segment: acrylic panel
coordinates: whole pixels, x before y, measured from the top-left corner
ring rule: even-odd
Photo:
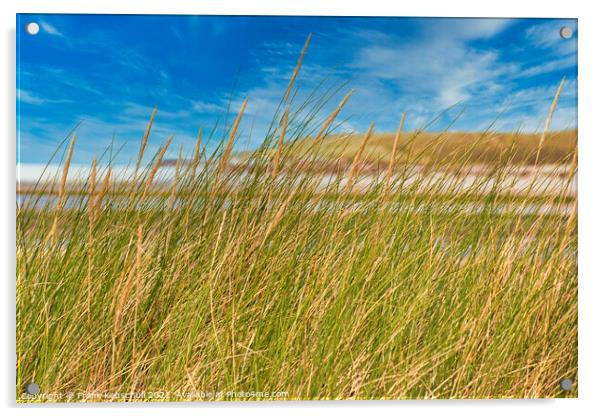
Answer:
[[[16,397],[19,402],[62,402],[369,399],[373,400],[577,397],[577,19],[569,19],[21,14],[17,16],[17,271]]]

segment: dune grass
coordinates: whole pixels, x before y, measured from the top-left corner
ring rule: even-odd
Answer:
[[[422,165],[447,165],[451,160],[455,162],[488,165],[498,161],[513,147],[513,158],[508,163],[525,166],[536,166],[537,152],[540,145],[541,134],[521,132],[463,132],[455,131],[431,132],[418,130],[401,133],[400,141],[403,145],[395,153],[400,157],[408,158]],[[326,163],[321,167],[325,169],[332,168],[328,161],[339,160],[341,164],[350,164],[361,145],[363,133],[332,134],[324,145],[317,149],[311,147],[311,137],[291,144],[291,153],[298,153],[301,157],[309,151],[313,151],[323,157]],[[577,146],[577,130],[551,131],[541,147],[538,165],[567,163]],[[373,134],[364,152],[366,164],[364,169],[382,170],[387,168],[390,156],[393,154],[396,132]]]
[[[577,381],[577,206],[567,189],[576,172],[575,146],[560,159],[568,166],[566,192],[553,196],[507,195],[501,185],[517,166],[513,161],[532,157],[538,146],[523,154],[515,146],[502,144],[485,177],[495,185],[485,194],[473,187],[458,189],[461,178],[449,176],[409,181],[413,169],[404,168],[423,164],[421,152],[404,152],[409,136],[399,133],[398,154],[382,152],[393,173],[384,181],[376,176],[359,195],[351,190],[363,174],[370,147],[380,142],[393,149],[394,139],[366,131],[348,166],[333,177],[325,192],[317,192],[321,177],[303,174],[322,165],[320,147],[329,145],[327,133],[340,108],[319,124],[309,146],[303,128],[307,123],[295,109],[288,89],[264,143],[235,168],[228,165],[244,105],[219,149],[209,155],[198,139],[189,164],[178,163],[178,173],[166,192],[153,192],[157,171],[170,139],[146,166],[138,162],[136,173],[126,182],[115,182],[107,165],[93,160],[93,172],[76,193],[62,193],[61,201],[40,203],[43,193],[34,193],[17,208],[17,400],[22,401],[222,400],[287,399],[375,399],[553,397],[577,396],[577,388],[563,393],[558,386],[564,376]],[[467,166],[474,162],[471,151],[450,152],[440,165]],[[21,394],[26,383],[38,382],[42,395],[30,397]],[[549,207],[545,215],[529,210],[532,204]],[[303,152],[290,143],[303,140]],[[142,139],[141,161],[149,131]],[[561,207],[563,202],[572,207],[567,214]],[[440,198],[443,188],[451,198]]]

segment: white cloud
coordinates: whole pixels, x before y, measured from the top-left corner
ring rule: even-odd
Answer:
[[[458,18],[450,19],[446,18],[441,20],[435,25],[429,24],[429,35],[457,39],[466,40],[485,39],[490,38],[500,33],[513,23],[513,19],[483,18]]]
[[[506,110],[495,124],[495,128],[508,131],[519,128],[523,131],[533,132],[542,130],[549,113],[549,110],[558,87],[558,83],[521,89],[508,93],[497,106]],[[558,130],[577,127],[577,83],[575,79],[570,79],[565,82],[558,104],[552,119],[551,130]]]
[[[205,113],[217,113],[221,112],[225,109],[222,105],[204,101],[197,100],[192,101],[192,106],[193,110],[198,112]]]
[[[560,80],[558,80],[558,83],[544,86],[539,86],[521,89],[507,95],[504,101],[504,106],[516,107],[519,106],[532,105],[551,104],[552,101],[556,93]],[[564,85],[559,99],[562,101],[575,98],[577,93],[577,84],[575,80],[567,80]]]
[[[387,44],[371,44],[359,50],[354,67],[377,79],[394,82],[402,92],[410,93],[430,100],[434,105],[434,110],[446,108],[462,100],[470,99],[475,92],[494,90],[498,88],[496,80],[501,74],[510,70],[509,66],[500,65],[496,52],[473,49],[463,38],[427,36],[412,43],[391,38]],[[475,36],[473,31],[470,36]]]
[[[529,67],[519,72],[518,75],[520,77],[528,77],[535,76],[551,72],[569,68],[573,67],[577,65],[577,60],[576,55],[568,55],[563,57],[546,61],[540,64]]]
[[[265,42],[258,47],[257,50],[253,51],[258,58],[265,59],[266,55],[279,56],[286,56],[295,55],[299,53],[300,49],[299,45],[295,45],[290,42],[286,41],[273,41],[271,42]]]
[[[543,106],[543,105],[528,112],[511,112],[502,116],[495,124],[495,128],[502,131],[514,131],[518,129],[525,132],[541,132],[545,125],[549,112],[549,106]],[[550,127],[551,131],[577,128],[577,111],[576,107],[570,106],[556,107]]]
[[[440,24],[426,26],[422,36],[415,39],[401,39],[382,33],[361,33],[363,47],[359,48],[352,70],[360,76],[354,87],[358,84],[359,107],[372,113],[376,122],[380,119],[391,125],[395,117],[403,111],[408,110],[408,126],[421,127],[412,121],[419,120],[423,123],[434,118],[444,110],[459,102],[466,110],[465,115],[452,128],[467,126],[473,130],[479,123],[485,126],[495,120],[500,113],[506,112],[500,122],[496,122],[496,129],[501,123],[516,129],[523,121],[523,126],[531,130],[536,129],[541,118],[545,118],[560,79],[547,85],[517,90],[519,79],[571,68],[576,64],[575,55],[576,47],[567,48],[566,43],[559,47],[549,36],[550,28],[559,23],[552,22],[530,28],[531,41],[552,49],[545,52],[535,65],[528,66],[499,55],[497,49],[477,47],[474,42],[492,37],[507,29],[512,21],[496,19],[454,20],[441,20]],[[576,127],[576,81],[572,78],[565,86],[552,128]],[[558,48],[574,52],[564,55],[558,52]],[[385,119],[385,113],[393,116]],[[568,22],[560,21],[561,26]]]
[[[56,27],[46,22],[42,21],[40,24],[41,28],[47,33],[54,36],[58,36],[63,37],[63,33],[59,31]]]
[[[35,105],[43,104],[45,101],[44,99],[33,94],[28,91],[20,89],[18,90],[17,91],[17,99],[22,102],[30,104]]]
[[[530,44],[538,48],[550,51],[556,55],[565,55],[577,52],[577,37],[576,33],[577,29],[576,19],[557,19],[552,21],[548,21],[529,27],[525,32],[525,40]],[[574,34],[571,39],[563,39],[560,35],[560,29],[565,26],[571,28]]]
[[[69,103],[73,101],[66,99],[57,99],[42,97],[36,94],[26,90],[18,89],[17,92],[17,99],[21,102],[34,105],[51,104],[60,104]]]

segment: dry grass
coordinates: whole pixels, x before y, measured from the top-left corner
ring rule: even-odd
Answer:
[[[540,144],[542,134],[534,133],[477,132],[428,132],[422,131],[400,132],[396,170],[403,168],[403,161],[409,161],[413,164],[428,165],[447,165],[452,161],[460,161],[464,163],[490,165],[497,163],[512,149],[512,159],[507,161],[508,164],[522,165],[547,164],[568,164],[577,145],[577,130],[549,131],[546,140]],[[320,147],[312,146],[311,139],[304,139],[289,145],[293,160],[295,154],[305,155],[311,151],[323,159],[321,167],[326,171],[336,170],[336,166],[350,165],[362,143],[363,134],[345,134],[343,135],[331,135],[325,139]],[[365,160],[365,169],[383,171],[387,170],[389,160],[392,155],[397,133],[381,133],[375,132],[364,152]]]
[[[347,191],[351,190],[354,181],[360,166],[362,160],[362,156],[365,150],[367,144],[373,132],[374,126],[372,122],[368,130],[365,134],[361,142],[360,146],[355,155],[352,163],[349,169],[348,177],[347,181],[346,186]]]
[[[144,135],[141,142],[138,159],[136,165],[134,177],[136,178],[143,158],[148,141],[153,122],[157,112],[157,107],[155,107],[152,113]]]

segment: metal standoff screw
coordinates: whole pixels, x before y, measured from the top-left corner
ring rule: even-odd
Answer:
[[[573,34],[573,30],[569,27],[567,26],[563,26],[560,30],[560,36],[564,39],[569,39],[571,38]]]
[[[560,381],[560,388],[564,391],[569,391],[571,390],[573,386],[573,382],[572,380],[568,378],[565,378]]]
[[[28,383],[25,388],[26,393],[31,395],[35,395],[39,393],[40,389],[38,384],[36,383]]]

